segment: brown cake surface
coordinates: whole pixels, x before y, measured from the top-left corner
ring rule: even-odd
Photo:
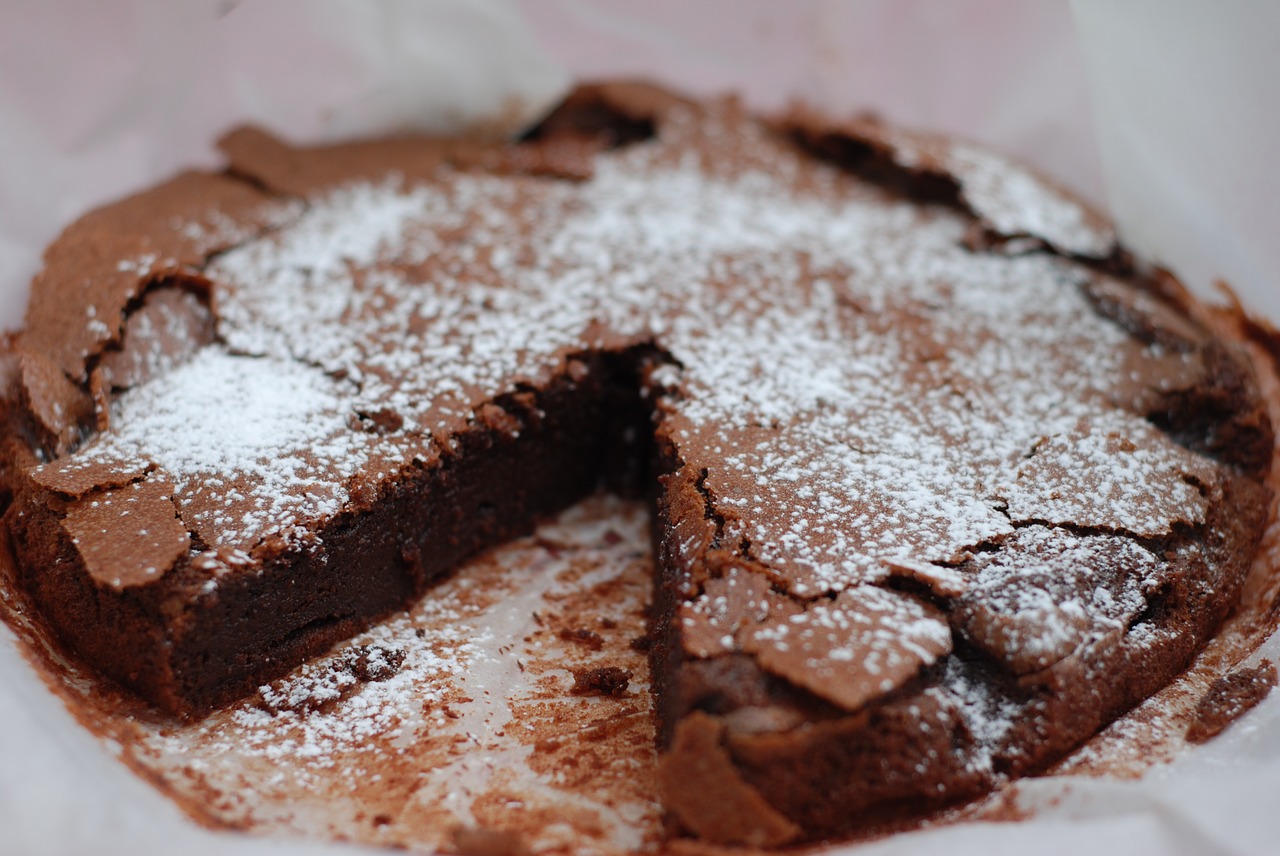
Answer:
[[[172,712],[195,713],[244,694],[421,594],[456,563],[606,484],[656,487],[653,661],[666,804],[681,832],[719,843],[768,846],[841,835],[977,795],[1010,777],[1038,770],[1181,671],[1233,604],[1265,519],[1271,432],[1246,361],[1203,329],[1185,297],[1130,272],[1106,224],[1036,175],[973,146],[862,122],[837,127],[803,114],[764,124],[730,102],[699,104],[647,88],[614,85],[580,90],[518,145],[407,139],[298,150],[251,130],[227,138],[228,172],[189,175],[83,218],[50,247],[23,329],[7,346],[6,519],[24,586],[66,642],[96,667]]]

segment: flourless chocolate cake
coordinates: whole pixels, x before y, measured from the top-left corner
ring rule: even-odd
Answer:
[[[661,749],[659,776],[676,832],[714,843],[774,846],[841,836],[967,799],[1046,765],[1182,671],[1234,603],[1266,518],[1272,433],[1247,360],[1196,320],[1197,306],[1168,280],[1135,272],[1104,221],[1032,172],[971,145],[862,120],[838,125],[800,111],[765,123],[730,101],[699,103],[641,85],[584,86],[521,141],[509,144],[406,138],[297,149],[250,128],[225,138],[226,171],[190,174],[83,217],[50,246],[22,330],[5,344],[4,515],[23,586],[64,642],[88,663],[170,712],[191,716],[239,697],[416,598],[461,561],[600,488],[652,491],[657,572],[650,636]]]

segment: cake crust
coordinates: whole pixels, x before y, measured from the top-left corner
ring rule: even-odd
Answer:
[[[252,129],[226,138],[227,172],[189,175],[83,218],[49,248],[25,324],[5,350],[5,518],[23,586],[64,641],[89,663],[171,712],[191,715],[241,696],[417,597],[465,557],[520,533],[598,486],[656,488],[653,665],[666,804],[680,830],[715,843],[772,846],[863,831],[970,797],[1045,766],[1180,672],[1233,605],[1265,520],[1272,431],[1246,359],[1197,321],[1194,304],[1132,268],[1105,222],[1051,183],[978,147],[868,121],[834,124],[801,110],[766,124],[729,101],[701,103],[640,85],[582,87],[525,139],[512,145],[408,138],[299,150]]]

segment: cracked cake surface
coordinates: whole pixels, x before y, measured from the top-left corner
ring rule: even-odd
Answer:
[[[771,846],[870,829],[987,791],[1008,777],[1037,771],[1180,672],[1233,604],[1264,522],[1271,430],[1245,360],[1202,328],[1187,297],[1131,269],[1105,221],[1029,171],[974,146],[864,120],[836,125],[802,112],[764,123],[729,101],[698,103],[642,86],[583,87],[519,144],[400,139],[298,150],[251,129],[226,138],[227,172],[189,175],[81,219],[49,249],[23,330],[7,344],[6,518],[24,586],[66,642],[91,663],[168,710],[191,714],[246,693],[415,597],[465,556],[510,537],[604,482],[654,491],[657,566],[651,634],[664,800],[678,832],[720,843]]]

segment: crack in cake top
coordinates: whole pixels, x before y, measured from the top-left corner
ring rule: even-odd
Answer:
[[[1018,255],[970,248],[971,215],[952,206],[906,199],[818,159],[730,106],[671,109],[653,140],[598,154],[585,181],[438,166],[430,180],[395,173],[333,184],[308,196],[305,210],[260,217],[278,227],[222,252],[205,265],[217,340],[192,344],[189,359],[114,397],[108,427],[75,454],[44,466],[43,482],[112,471],[173,485],[174,512],[210,551],[305,548],[324,524],[406,467],[446,456],[485,401],[558,374],[580,352],[655,344],[670,358],[650,376],[664,430],[688,466],[709,470],[703,486],[724,521],[724,538],[758,563],[780,589],[805,598],[887,580],[896,562],[958,564],[975,548],[1035,522],[1152,537],[1201,522],[1213,462],[1174,443],[1132,408],[1132,386],[1176,376],[1185,355],[1140,342],[1096,310],[1081,288],[1104,275],[1046,251]],[[394,413],[393,430],[368,430],[368,413]],[[1021,193],[1008,204],[1035,205],[1037,194]]]

